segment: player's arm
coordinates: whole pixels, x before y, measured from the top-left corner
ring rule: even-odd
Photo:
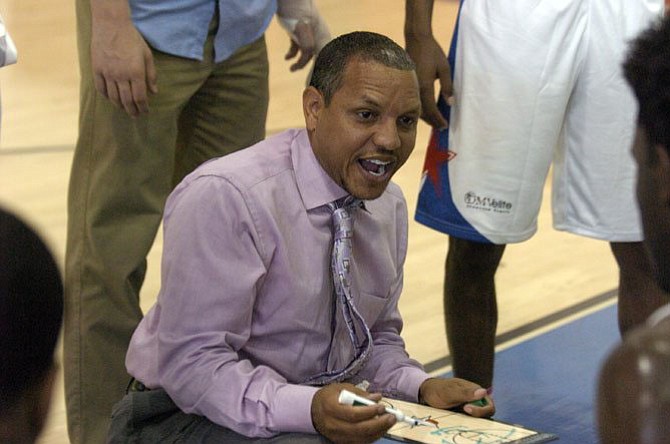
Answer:
[[[434,82],[437,78],[440,82],[441,94],[451,103],[453,94],[450,67],[446,55],[434,37],[432,31],[433,0],[406,0],[406,11],[404,31],[406,48],[410,56],[417,66],[417,71],[423,112],[422,119],[435,128],[445,128],[449,125],[436,106]]]

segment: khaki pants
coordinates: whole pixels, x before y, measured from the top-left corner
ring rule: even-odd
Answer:
[[[154,51],[159,92],[150,98],[150,113],[134,119],[116,107],[94,90],[90,60],[90,15],[89,0],[77,0],[78,36],[81,76],[79,136],[72,166],[68,200],[68,229],[65,274],[66,295],[64,349],[65,384],[69,435],[72,443],[96,444],[104,442],[113,405],[123,397],[128,378],[124,363],[127,346],[131,336],[142,315],[139,303],[139,292],[146,272],[146,259],[160,223],[165,199],[176,183],[203,161],[252,145],[264,137],[268,97],[268,63],[264,38],[240,49],[225,62],[213,63],[212,31],[216,30],[216,21],[211,28],[203,62],[180,58]]]

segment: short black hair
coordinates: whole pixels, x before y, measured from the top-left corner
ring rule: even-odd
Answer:
[[[326,105],[328,105],[334,93],[340,88],[343,75],[349,60],[355,57],[359,57],[363,60],[376,62],[391,68],[402,70],[415,70],[415,64],[404,49],[388,37],[372,32],[358,31],[339,36],[328,43],[319,53],[315,62],[310,84],[322,93]]]
[[[637,99],[639,107],[638,114],[638,123],[646,132],[651,146],[661,144],[670,151],[670,18],[664,18],[657,21],[632,41],[623,66],[624,75],[631,87]]]
[[[54,364],[54,352],[62,322],[63,312],[63,287],[60,273],[52,255],[44,243],[28,225],[10,213],[0,209],[0,414],[12,408],[26,390],[44,377]]]

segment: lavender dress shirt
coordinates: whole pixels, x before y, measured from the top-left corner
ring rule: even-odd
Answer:
[[[214,422],[247,436],[266,437],[282,432],[315,432],[311,419],[311,400],[317,388],[298,384],[309,377],[326,370],[332,333],[333,287],[329,266],[332,239],[331,216],[326,204],[348,194],[328,177],[316,160],[305,130],[288,130],[245,150],[205,163],[182,182],[169,197],[165,210],[161,289],[155,306],[149,311],[133,335],[126,362],[130,374],[151,388],[162,387],[183,411],[203,415]],[[357,211],[353,237],[354,267],[352,279],[356,305],[370,327],[374,344],[372,357],[357,377],[370,381],[374,390],[416,402],[420,384],[429,377],[417,362],[408,358],[400,332],[403,324],[397,306],[402,287],[403,269],[407,246],[407,206],[399,187],[391,183],[380,198],[365,202],[365,210]]]

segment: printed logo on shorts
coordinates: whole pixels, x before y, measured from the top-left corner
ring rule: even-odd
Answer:
[[[464,201],[467,207],[472,209],[486,211],[493,211],[499,213],[510,213],[513,206],[512,204],[504,200],[486,196],[486,197],[481,196],[474,192],[471,191],[464,194]]]

